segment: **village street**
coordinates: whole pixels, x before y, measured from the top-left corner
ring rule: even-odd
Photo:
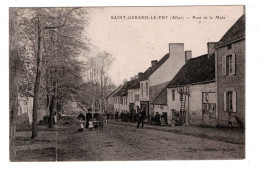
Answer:
[[[90,131],[85,129],[80,133],[76,133],[76,126],[74,122],[75,117],[68,117],[59,121],[52,130],[40,126],[39,130],[39,137],[34,140],[30,139],[31,131],[18,131],[16,141],[16,157],[14,161],[85,161],[136,160],[165,160],[188,159],[221,159],[244,158],[245,154],[244,133],[237,130],[220,129],[212,128],[205,128],[185,126],[177,127],[169,127],[145,125],[144,129],[136,129],[134,123],[120,122],[111,121],[106,124],[103,130],[94,130]]]

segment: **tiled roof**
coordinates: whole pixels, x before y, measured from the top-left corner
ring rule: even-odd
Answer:
[[[113,97],[116,96],[122,97],[123,96],[127,96],[128,91],[127,91],[130,86],[131,86],[134,81],[135,80],[130,80],[132,81],[128,81],[122,85],[122,86],[113,96]]]
[[[151,103],[151,104],[162,105],[166,105],[167,103],[167,88],[166,87],[164,88],[163,89],[155,98]]]
[[[240,39],[245,37],[245,15],[242,15],[234,24],[225,34],[218,43],[217,47],[218,46],[222,46],[220,45],[226,44],[233,41]]]
[[[113,95],[114,95],[116,91],[120,89],[121,86],[122,88],[122,85],[121,85],[118,87],[105,98],[107,98],[111,96],[113,97]]]
[[[128,89],[139,89],[140,87],[140,80],[138,79],[134,79],[133,82]]]
[[[142,75],[140,79],[143,80],[147,79],[150,75],[162,65],[169,57],[169,53],[167,54],[156,63],[153,67],[149,67]]]
[[[168,87],[174,87],[186,85],[188,84],[201,83],[215,80],[215,56],[214,54],[209,57],[209,60],[207,54],[194,58],[190,59],[179,71],[167,86]]]

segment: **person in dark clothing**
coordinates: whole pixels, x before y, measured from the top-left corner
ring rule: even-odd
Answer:
[[[129,119],[132,124],[133,119],[132,121],[133,117],[133,113],[130,113],[129,115]]]
[[[155,121],[156,125],[160,125],[161,124],[160,119],[160,114],[159,116],[158,112],[156,112],[155,119]]]
[[[118,110],[115,114],[115,121],[119,122],[118,121],[119,115]]]
[[[92,118],[91,110],[89,109],[88,108],[88,113],[86,115],[86,128],[90,127],[89,126],[89,122]]]
[[[142,124],[142,129],[144,125],[145,114],[146,114],[144,110],[145,109],[142,109],[139,114],[138,117],[138,123],[137,128],[139,128],[140,124],[141,122]]]

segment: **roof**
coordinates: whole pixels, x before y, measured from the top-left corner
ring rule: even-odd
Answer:
[[[140,79],[134,79],[133,82],[128,89],[139,89],[140,87]]]
[[[155,71],[169,58],[169,53],[167,54],[156,63],[153,67],[149,67],[142,75],[140,79],[142,80],[146,79]]]
[[[241,16],[234,24],[224,35],[220,40],[221,41],[219,41],[217,46],[220,46],[231,42],[242,38],[245,38],[245,14]]]
[[[113,91],[105,98],[107,98],[111,96],[113,97],[113,94],[121,87],[123,86],[121,85],[118,87]]]
[[[189,84],[201,83],[205,82],[214,81],[215,79],[215,55],[213,54],[208,58],[208,54],[206,54],[195,58],[191,58],[179,71],[167,86],[168,87],[174,87],[181,86]]]
[[[166,105],[167,103],[167,88],[165,88],[167,87],[163,88],[163,90],[156,96],[154,100],[151,101],[151,104],[162,105]]]
[[[127,96],[128,91],[127,91],[130,86],[131,86],[134,81],[135,80],[130,80],[132,81],[128,81],[124,83],[120,89],[116,92],[115,93],[113,96],[113,97],[117,96],[122,97],[123,96]]]

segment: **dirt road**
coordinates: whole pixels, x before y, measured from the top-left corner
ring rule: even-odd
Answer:
[[[39,146],[35,148],[31,145],[33,148],[24,150],[17,153],[18,157],[17,161],[88,161],[133,160],[158,160],[201,159],[242,159],[245,155],[245,148],[244,144],[237,144],[221,141],[196,137],[190,135],[186,135],[144,128],[145,129],[136,129],[134,126],[122,125],[115,123],[108,123],[103,130],[92,130],[92,131],[84,129],[83,133],[76,133],[74,124],[65,125],[57,125],[55,131],[48,131],[49,135],[46,131],[41,131],[38,140],[34,144]],[[43,141],[46,136],[50,136],[49,141]],[[42,149],[40,145],[43,145],[46,144]]]

